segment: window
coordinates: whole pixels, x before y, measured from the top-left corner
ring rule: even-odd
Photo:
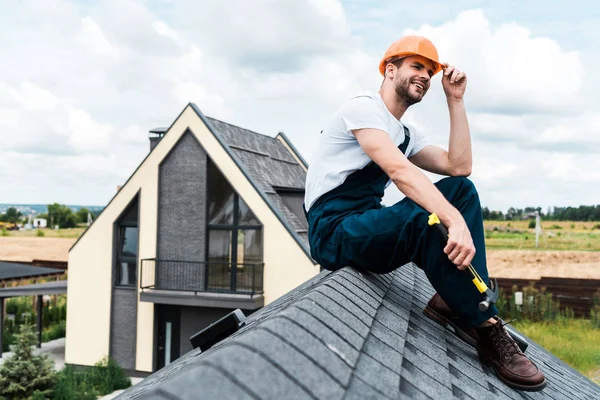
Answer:
[[[215,290],[236,291],[251,290],[252,280],[259,277],[253,276],[254,268],[251,264],[263,263],[263,250],[262,227],[261,223],[244,201],[233,189],[215,165],[209,160],[208,167],[208,261],[207,288]]]
[[[137,260],[139,231],[138,226],[138,198],[136,197],[128,207],[119,221],[116,231],[117,236],[116,245],[116,258],[117,262],[116,269],[116,285],[121,286],[135,286],[137,281]]]
[[[304,211],[303,205],[304,201],[304,190],[298,190],[283,188],[277,188],[276,190],[277,194],[281,197],[283,201],[292,213],[294,213],[300,222],[304,224],[307,229],[308,225]]]

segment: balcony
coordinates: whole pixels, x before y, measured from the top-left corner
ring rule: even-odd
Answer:
[[[255,309],[260,308],[264,304],[263,291],[263,263],[241,263],[235,264],[229,263],[144,259],[141,264],[140,283],[140,300],[154,303],[229,308]]]

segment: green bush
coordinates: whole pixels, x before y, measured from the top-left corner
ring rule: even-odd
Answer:
[[[0,236],[9,236],[8,232],[6,228],[6,227],[3,226],[0,233]]]
[[[59,374],[59,378],[53,392],[53,399],[58,400],[95,400],[99,397],[120,389],[125,389],[131,386],[131,382],[122,369],[113,359],[104,359],[93,367],[80,371],[75,371],[71,366],[67,365]]]
[[[20,326],[24,324],[26,320],[31,320],[35,317],[35,312],[33,308],[31,298],[25,297],[21,297],[6,300],[6,313],[14,315],[14,321],[5,317],[3,351],[8,351],[9,345],[14,344],[14,335],[18,330]],[[56,301],[46,302],[43,307],[42,328],[43,326],[42,337],[42,341],[44,342],[66,336],[66,296],[60,295]]]
[[[42,342],[46,342],[57,339],[61,338],[66,337],[66,321],[61,321],[57,324],[52,325],[42,332]]]
[[[592,229],[594,230],[595,229],[600,229],[600,223],[598,224],[593,225]]]
[[[591,310],[590,311],[590,316],[591,322],[593,327],[596,328],[600,329],[600,291],[598,291],[596,295],[594,297],[594,304]]]
[[[10,358],[6,359],[0,367],[0,395],[10,399],[19,400],[27,400],[31,399],[36,391],[41,392],[34,395],[39,399],[49,396],[56,381],[56,374],[54,371],[54,363],[47,354],[33,355],[33,346],[36,341],[36,335],[33,326],[27,322],[20,327],[16,339],[17,343],[14,353]]]
[[[550,226],[549,229],[563,229],[560,225],[554,224]]]
[[[528,228],[531,229],[535,228],[536,226],[536,221],[534,220],[530,220],[529,225],[528,223]]]
[[[44,237],[45,235],[43,231],[39,229],[36,232],[36,236],[39,237]]]
[[[559,308],[559,302],[553,300],[551,293],[547,292],[545,288],[537,289],[533,283],[519,290],[518,286],[513,286],[511,295],[502,297],[502,301],[497,302],[496,305],[498,307],[500,316],[506,319],[511,319],[535,321],[550,321],[554,320],[561,315]],[[519,306],[516,305],[514,299],[514,293],[518,291],[523,292],[523,304]],[[568,316],[572,314],[572,310],[567,310],[563,312],[563,316]]]

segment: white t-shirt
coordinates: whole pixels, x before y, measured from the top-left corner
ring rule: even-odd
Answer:
[[[402,144],[405,136],[403,124],[390,113],[380,95],[376,94],[367,96],[359,96],[352,99],[339,109],[323,130],[319,138],[316,150],[311,157],[307,174],[304,204],[308,211],[315,201],[324,194],[340,186],[350,174],[362,169],[370,163],[371,159],[364,151],[351,131],[366,128],[378,129],[387,132],[396,146]],[[405,153],[406,157],[411,157],[427,145],[425,137],[419,134],[409,126],[410,141]]]

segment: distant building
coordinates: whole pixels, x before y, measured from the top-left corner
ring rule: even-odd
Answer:
[[[42,228],[46,228],[47,226],[47,220],[43,218],[36,218],[34,219],[33,220],[33,228],[35,229]]]

